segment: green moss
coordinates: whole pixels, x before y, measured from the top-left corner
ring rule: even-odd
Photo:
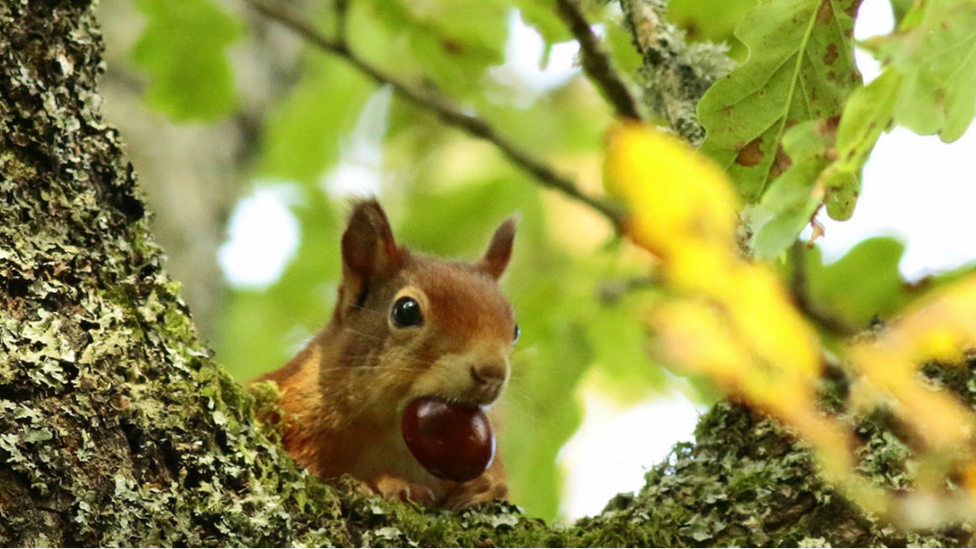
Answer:
[[[966,545],[972,533],[966,524],[924,534],[907,534],[866,515],[819,479],[810,452],[796,445],[787,431],[775,422],[755,414],[742,407],[722,401],[703,417],[696,430],[697,444],[678,444],[666,461],[648,472],[646,487],[636,496],[616,499],[599,517],[581,521],[577,527],[581,532],[581,546],[734,546],[896,546],[925,543],[947,546]],[[910,458],[904,444],[881,422],[867,419],[860,425],[862,470],[878,484],[894,488],[906,487],[905,460]]]

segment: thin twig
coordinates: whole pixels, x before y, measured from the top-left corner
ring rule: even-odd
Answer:
[[[613,68],[609,58],[600,46],[600,39],[593,33],[580,8],[579,0],[556,0],[557,11],[580,45],[580,57],[584,71],[589,77],[603,92],[605,97],[614,107],[618,116],[640,121],[641,117],[636,102],[622,79]]]
[[[656,281],[652,276],[637,276],[623,279],[606,280],[599,284],[597,288],[597,295],[601,304],[609,306],[614,305],[623,299],[625,295],[636,291],[645,290],[653,287]]]
[[[789,282],[790,290],[798,309],[808,318],[812,320],[822,328],[834,334],[847,337],[856,334],[856,330],[851,327],[840,318],[832,314],[824,312],[813,303],[809,294],[809,282],[806,264],[806,244],[798,240],[789,248],[788,253],[792,271]]]
[[[347,38],[348,18],[348,0],[335,0],[334,11],[336,18],[336,34],[337,42],[345,46],[348,46]]]
[[[321,50],[340,56],[362,73],[378,83],[390,85],[398,95],[437,115],[447,124],[463,130],[469,134],[490,142],[515,164],[531,174],[540,184],[554,189],[590,207],[610,220],[617,229],[621,229],[624,216],[622,210],[610,202],[584,193],[571,180],[500,135],[487,121],[477,116],[464,114],[446,98],[430,90],[417,88],[373,66],[353,52],[345,43],[325,37],[312,25],[283,5],[272,6],[262,0],[243,0],[249,5],[265,16],[281,23]]]

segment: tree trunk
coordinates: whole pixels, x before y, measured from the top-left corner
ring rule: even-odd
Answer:
[[[385,503],[359,494],[349,482],[327,487],[296,467],[255,425],[253,399],[216,364],[200,341],[174,281],[161,270],[161,252],[149,234],[147,216],[130,166],[122,156],[118,133],[103,123],[96,85],[101,70],[101,40],[90,1],[59,2],[32,0],[0,3],[0,273],[0,544],[7,545],[448,545],[667,545],[866,544],[921,542],[866,519],[816,479],[807,454],[797,450],[776,425],[736,406],[719,405],[701,421],[697,445],[677,448],[671,460],[649,473],[647,486],[638,497],[620,497],[600,516],[567,528],[550,527],[503,503],[459,514],[426,514],[411,505]],[[925,538],[931,543],[965,543],[965,531]]]

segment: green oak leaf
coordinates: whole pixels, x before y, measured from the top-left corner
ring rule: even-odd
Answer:
[[[694,41],[726,42],[730,48],[729,56],[737,61],[743,61],[747,55],[746,47],[734,36],[735,28],[749,10],[757,5],[758,0],[669,0],[668,5],[668,16],[671,21],[687,31],[688,39]]]
[[[858,330],[867,328],[874,319],[889,320],[916,296],[919,291],[902,278],[898,268],[906,245],[891,237],[876,237],[867,239],[859,243],[840,259],[824,266],[819,248],[814,248],[807,253],[806,262],[809,298],[814,306],[823,313],[838,320],[851,329]]]
[[[787,130],[795,124],[810,120],[826,120],[840,115],[847,98],[861,83],[860,74],[854,65],[853,48],[853,16],[860,0],[775,0],[758,5],[749,11],[736,30],[736,35],[749,49],[749,59],[707,91],[698,106],[699,117],[708,134],[701,148],[729,172],[742,196],[748,201],[757,201],[771,182],[791,164],[782,147],[782,141]]]
[[[793,161],[791,167],[774,181],[763,197],[757,209],[761,211],[763,223],[754,223],[753,248],[757,257],[764,259],[774,258],[784,251],[796,238],[799,233],[810,221],[823,199],[823,188],[816,185],[818,176],[828,163],[828,151],[833,145],[837,127],[829,121],[807,121],[789,129],[783,139],[783,148]]]
[[[886,66],[902,75],[901,88],[894,103],[894,118],[897,123],[921,135],[938,134],[944,142],[952,142],[963,134],[976,113],[976,2],[969,0],[932,0],[925,2],[916,2],[905,16],[897,32],[878,41],[878,53]]]
[[[359,114],[375,85],[342,60],[311,52],[300,80],[292,89],[290,95],[269,114],[263,136],[259,172],[264,178],[297,181],[310,185],[317,183],[321,175],[339,159],[342,139],[354,128]]]
[[[934,0],[915,5],[903,17],[901,27],[890,36],[872,40],[867,43],[884,62],[882,74],[868,85],[853,93],[844,109],[837,134],[835,160],[823,171],[818,180],[826,192],[825,205],[831,218],[844,221],[851,216],[860,190],[860,173],[881,134],[897,123],[921,134],[939,134],[946,143],[960,137],[972,120],[976,102],[976,4],[967,0]]]
[[[544,0],[516,0],[514,4],[520,10],[522,19],[529,25],[539,32],[547,48],[557,43],[572,40],[572,34],[556,13],[551,2]]]
[[[231,68],[225,50],[241,33],[241,24],[236,18],[225,12],[209,0],[139,0],[135,3],[147,20],[146,28],[133,50],[134,62],[151,77],[144,95],[147,104],[177,120],[212,120],[227,115],[237,106]]]
[[[418,73],[452,97],[459,99],[478,94],[481,82],[488,68],[504,63],[504,49],[507,37],[508,6],[500,0],[489,0],[473,3],[461,3],[454,0],[432,0],[428,2],[419,2],[399,0],[374,0],[362,4],[372,8],[371,14],[385,29],[391,46],[385,60],[400,75]]]
[[[836,158],[824,171],[819,178],[826,191],[826,208],[830,217],[836,220],[847,220],[852,215],[860,187],[860,177],[863,167],[881,134],[891,126],[894,103],[901,80],[897,73],[889,71],[881,75],[871,83],[853,93],[844,110],[837,133]]]
[[[914,0],[890,0],[890,2],[895,20],[896,25],[900,25],[906,15],[914,3]]]

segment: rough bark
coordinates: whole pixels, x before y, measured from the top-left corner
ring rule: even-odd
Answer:
[[[439,521],[404,505],[396,508],[321,484],[302,472],[256,429],[252,398],[209,358],[177,293],[177,285],[164,274],[131,166],[123,159],[118,133],[103,122],[96,82],[103,69],[101,40],[91,3],[81,2],[6,2],[0,8],[0,271],[0,545],[336,545],[402,543],[404,533],[391,525],[407,519]],[[505,510],[484,525],[461,529],[459,517],[450,517],[437,530],[441,544],[452,535],[475,541],[498,520],[533,525]]]
[[[358,494],[349,482],[332,488],[301,472],[254,424],[254,400],[215,363],[200,341],[175,283],[162,271],[160,250],[153,241],[132,168],[122,156],[118,133],[102,121],[96,83],[102,69],[100,37],[90,2],[25,1],[0,2],[0,374],[0,545],[428,545],[453,546],[878,544],[916,542],[950,544],[968,541],[966,529],[925,538],[906,536],[865,517],[816,480],[809,460],[776,425],[735,406],[719,405],[701,421],[697,445],[678,448],[670,461],[653,470],[641,495],[616,499],[603,515],[565,528],[548,526],[503,503],[464,513],[426,514],[410,505],[384,503]]]

